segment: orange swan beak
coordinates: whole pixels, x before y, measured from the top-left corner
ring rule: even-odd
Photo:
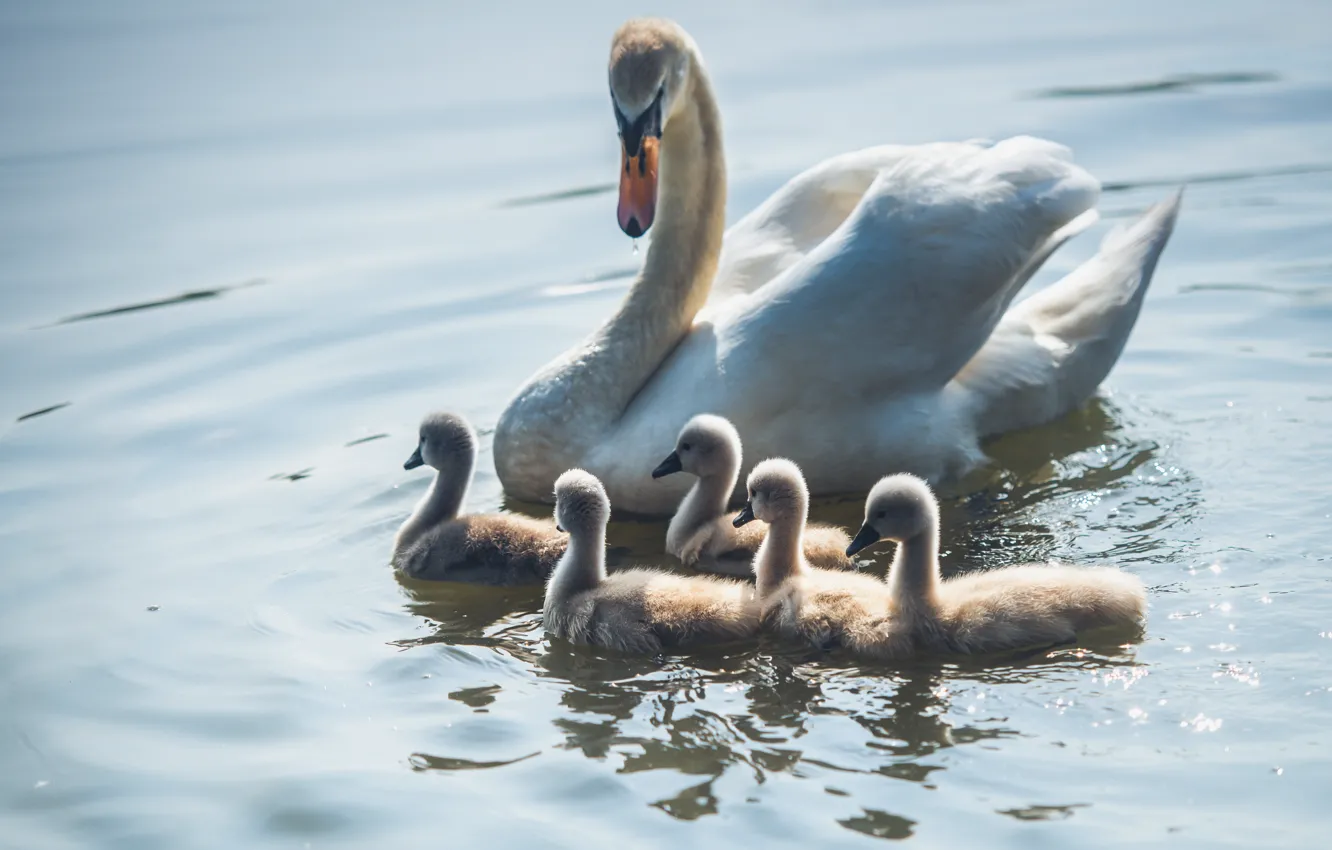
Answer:
[[[654,220],[657,194],[659,138],[650,135],[642,138],[638,155],[631,157],[622,142],[621,149],[621,168],[619,188],[618,223],[625,233],[634,238],[642,236],[651,226]]]

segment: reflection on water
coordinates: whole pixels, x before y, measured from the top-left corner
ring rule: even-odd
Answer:
[[[802,658],[770,647],[733,654],[710,652],[662,663],[619,657],[554,641],[536,663],[564,685],[560,702],[565,713],[552,721],[565,739],[561,746],[597,760],[612,759],[621,775],[661,770],[677,776],[673,793],[647,803],[677,819],[692,820],[719,813],[718,783],[736,771],[758,787],[782,774],[801,779],[823,776],[828,794],[847,796],[837,787],[850,776],[881,777],[937,788],[941,751],[1019,737],[1001,715],[977,712],[973,702],[959,720],[953,704],[958,697],[982,703],[991,689],[1040,681],[1046,674],[1099,676],[1105,681],[1132,681],[1136,663],[1130,651],[1112,647],[1101,653],[1083,649],[1046,652],[1016,663],[924,662],[895,670],[843,667],[824,658]],[[911,819],[882,813],[837,821],[851,829],[889,829],[893,838],[910,834]],[[860,734],[842,733],[842,746],[826,752],[817,746],[823,720],[835,718]],[[489,705],[497,691],[487,691],[483,705]],[[860,750],[847,746],[858,737]]]
[[[48,414],[62,409],[69,406],[71,402],[61,402],[36,410],[25,413],[17,416],[15,422],[21,422]]]
[[[1035,97],[1058,98],[1068,98],[1155,94],[1167,92],[1189,92],[1202,87],[1211,86],[1278,82],[1280,75],[1270,72],[1218,72],[1214,73],[1192,73],[1172,75],[1159,79],[1128,83],[1045,89],[1036,93]]]
[[[1127,181],[1103,181],[1102,193],[1117,193],[1149,188],[1169,188],[1184,185],[1239,182],[1267,178],[1322,174],[1332,172],[1332,164],[1324,162],[1305,163],[1261,169],[1197,173],[1187,172],[1164,178],[1142,179]]]
[[[414,770],[460,771],[483,770],[508,766],[537,756],[540,753],[533,753],[510,760],[481,762],[464,759],[435,756],[421,753],[414,753],[407,759]]]
[[[679,656],[628,658],[545,638],[539,589],[428,584],[395,578],[387,563],[392,535],[428,482],[400,468],[424,410],[457,409],[482,427],[482,453],[469,504],[548,516],[550,507],[507,501],[493,474],[489,433],[515,386],[610,314],[641,259],[615,225],[610,185],[619,156],[604,83],[606,41],[627,10],[611,2],[533,6],[521,15],[453,4],[232,3],[224,10],[130,0],[102,5],[0,4],[0,388],[0,843],[17,847],[588,846],[864,846],[873,839],[918,839],[930,846],[1319,846],[1332,773],[1332,683],[1327,676],[1332,455],[1332,300],[1332,93],[1328,3],[1119,2],[1057,16],[1034,4],[830,4],[773,8],[668,1],[705,50],[725,115],[731,221],[818,158],[863,145],[1035,133],[1066,143],[1105,182],[1107,219],[1136,213],[1187,181],[1186,205],[1127,348],[1102,398],[1058,422],[988,443],[993,462],[941,496],[947,574],[1048,559],[1121,565],[1151,587],[1147,631],[1003,656],[876,667],[763,639]],[[664,523],[616,516],[610,565],[660,565]],[[1112,221],[1063,248],[1032,283],[1043,287],[1091,255]],[[813,518],[857,527],[862,493],[818,501]],[[861,567],[882,576],[892,552],[882,546]]]
[[[828,795],[849,796],[840,786],[851,776],[888,778],[937,789],[941,752],[956,747],[978,746],[1021,737],[1001,713],[977,710],[996,691],[1051,680],[1084,678],[1130,686],[1142,675],[1132,647],[1114,644],[1011,653],[1001,657],[928,660],[892,668],[866,668],[845,657],[757,641],[704,649],[687,656],[635,657],[544,638],[535,614],[508,612],[523,603],[508,589],[458,587],[432,602],[415,593],[414,612],[435,622],[435,635],[397,642],[405,648],[436,644],[489,648],[532,669],[559,687],[559,709],[551,720],[560,740],[549,746],[613,764],[617,775],[648,773],[676,777],[661,795],[645,802],[675,819],[691,821],[720,813],[723,794],[718,785],[737,773],[759,788],[780,775],[801,779],[824,776]],[[914,820],[868,807],[859,815],[837,820],[845,827],[883,837],[910,836]],[[506,767],[539,755],[540,751],[505,760],[484,761],[416,753],[409,758],[414,769],[455,771]],[[505,685],[462,687],[447,696],[481,715],[505,701]],[[818,745],[825,721],[839,721],[841,745],[829,750]],[[1036,817],[1042,807],[1005,812],[1019,818]],[[960,699],[968,703],[960,712],[954,704]]]
[[[253,279],[234,285],[184,292],[177,295],[138,303],[70,315],[56,321],[53,326],[114,316],[217,298],[229,292],[266,283],[265,279]]]
[[[611,193],[617,190],[619,184],[612,182],[607,182],[552,192],[512,198],[504,202],[501,206],[516,207],[553,203]]]

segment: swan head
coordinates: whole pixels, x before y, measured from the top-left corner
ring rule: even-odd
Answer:
[[[874,486],[867,497],[864,524],[845,552],[850,557],[883,538],[900,543],[928,532],[938,524],[938,511],[936,498],[927,483],[916,476],[904,473],[883,478]]]
[[[418,447],[404,464],[404,469],[410,470],[425,464],[439,471],[452,471],[464,465],[470,466],[474,461],[477,449],[475,433],[467,421],[462,417],[452,413],[436,412],[426,416],[420,424]]]
[[[637,18],[624,23],[613,37],[609,65],[610,91],[622,146],[618,216],[620,227],[631,237],[641,237],[651,226],[655,217],[659,146],[664,128],[683,101],[681,94],[687,85],[694,48],[692,40],[680,26],[669,20],[656,18]]]
[[[757,518],[770,525],[785,520],[797,519],[803,527],[808,504],[808,490],[800,468],[793,462],[787,459],[776,458],[765,460],[756,466],[747,479],[747,503],[733,522],[737,528]]]
[[[654,479],[682,471],[703,478],[719,475],[734,476],[741,459],[741,444],[739,434],[731,423],[725,418],[710,414],[701,414],[692,418],[679,433],[674,450],[651,472]]]
[[[610,515],[610,502],[602,483],[593,475],[580,469],[573,469],[565,472],[557,479],[554,486],[555,504],[554,514],[558,530],[574,535],[595,533],[607,525]]]

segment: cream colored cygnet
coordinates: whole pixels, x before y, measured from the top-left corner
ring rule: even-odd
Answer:
[[[500,585],[537,584],[546,579],[565,550],[568,538],[556,530],[554,522],[513,514],[483,514],[458,516],[473,474],[477,451],[476,435],[465,419],[455,414],[438,412],[427,415],[420,426],[418,447],[404,464],[405,470],[427,465],[437,471],[433,484],[398,531],[394,542],[392,563],[402,574],[418,579],[459,581]]]
[[[666,550],[686,565],[713,572],[744,576],[752,575],[752,560],[764,537],[764,527],[749,525],[737,528],[726,514],[742,464],[742,446],[739,433],[726,418],[709,414],[701,414],[692,418],[679,433],[674,450],[651,472],[654,479],[681,472],[696,476],[697,480],[680,503],[669,525],[666,540]],[[814,566],[839,569],[852,567],[851,559],[844,553],[851,539],[841,528],[820,524],[807,524],[802,540],[803,552],[808,562]]]
[[[890,626],[891,599],[887,585],[876,578],[849,571],[820,569],[809,564],[804,552],[803,540],[809,497],[804,478],[797,464],[785,459],[769,459],[758,464],[747,479],[748,502],[733,522],[739,527],[757,519],[767,524],[767,533],[754,559],[756,588],[765,627],[784,638],[795,639],[820,649],[844,648],[856,654],[867,654]]]
[[[622,569],[608,576],[605,567],[605,541],[611,506],[601,482],[589,473],[577,469],[564,472],[555,483],[555,515],[558,526],[569,533],[569,545],[547,584],[542,620],[547,631],[576,643],[591,644],[629,652],[655,653],[668,649],[731,641],[754,636],[759,629],[753,588],[746,583],[709,576],[686,577],[642,568]]]
[[[899,544],[887,579],[892,599],[893,626],[875,655],[896,657],[918,651],[986,652],[1070,642],[1082,631],[1103,627],[1133,627],[1144,618],[1147,594],[1139,578],[1115,568],[1048,565],[1019,565],[941,580],[938,559],[939,522],[937,501],[926,482],[907,473],[881,478],[867,497],[864,525],[847,551],[851,555],[884,538]]]

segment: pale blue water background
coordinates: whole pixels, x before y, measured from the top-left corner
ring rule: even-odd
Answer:
[[[860,846],[909,836],[923,846],[1113,847],[1320,847],[1327,841],[1332,780],[1332,5],[1326,2],[678,3],[659,4],[187,3],[0,3],[0,846],[20,848],[751,846]],[[610,312],[638,259],[614,223],[613,196],[592,191],[614,179],[617,146],[603,71],[609,36],[622,18],[645,10],[676,16],[707,56],[726,120],[733,219],[818,158],[867,144],[1034,133],[1063,141],[1108,185],[1102,207],[1113,221],[1195,179],[1134,335],[1101,400],[1061,422],[992,445],[997,464],[948,496],[945,542],[952,571],[1045,557],[1122,565],[1152,587],[1150,620],[1141,645],[1060,650],[1007,664],[870,669],[768,645],[657,662],[574,651],[543,639],[537,591],[403,587],[384,564],[392,533],[427,481],[400,469],[423,411],[446,406],[489,429],[517,383]],[[660,551],[661,525],[617,525],[612,541],[644,555]],[[1036,282],[1044,285],[1089,255],[1107,224],[1057,254]],[[500,506],[487,435],[473,506]],[[90,318],[79,316],[189,294],[181,303]],[[856,504],[823,505],[819,517],[853,522]]]

